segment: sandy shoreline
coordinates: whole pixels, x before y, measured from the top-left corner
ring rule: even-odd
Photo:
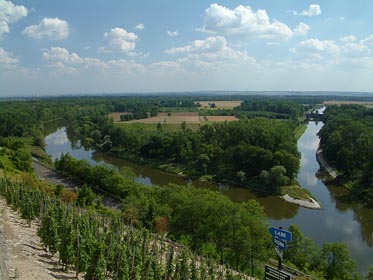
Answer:
[[[321,205],[314,199],[310,197],[310,199],[309,201],[298,199],[292,198],[287,194],[281,197],[286,201],[290,203],[296,204],[302,207],[312,209],[322,209]]]

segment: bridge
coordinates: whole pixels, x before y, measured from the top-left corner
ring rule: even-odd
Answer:
[[[325,118],[324,114],[321,114],[313,112],[311,113],[306,114],[306,120],[309,121],[317,121],[324,122]]]

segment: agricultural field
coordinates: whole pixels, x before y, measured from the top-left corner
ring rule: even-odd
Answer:
[[[133,120],[124,122],[127,124],[139,123],[150,124],[159,124],[157,123],[166,124],[181,124],[184,122],[187,124],[202,124],[208,122],[216,122],[233,121],[237,121],[238,118],[231,116],[199,116],[199,112],[176,112],[168,113],[162,112],[164,113],[159,113],[156,117],[152,117],[144,119]],[[120,115],[126,113],[120,113],[112,113],[111,116],[115,122],[120,122]]]
[[[115,122],[119,122],[121,121],[120,118],[121,115],[132,114],[129,112],[114,112],[109,115],[113,120]]]
[[[121,122],[117,122],[113,125],[120,127],[126,128],[126,130],[130,130],[134,132],[135,133],[139,131],[159,131],[159,129],[163,130],[161,131],[176,132],[182,130],[183,128],[181,123],[165,123],[167,124],[162,123],[160,128],[159,127],[158,123],[139,123]],[[200,123],[186,123],[184,128],[193,131],[198,131],[201,125]]]
[[[353,101],[335,100],[331,100],[329,101],[325,101],[324,100],[323,105],[352,105],[350,104],[362,105],[368,107],[373,108],[373,101]]]
[[[232,109],[236,107],[241,105],[242,101],[199,101],[194,103],[198,103],[201,105],[200,109]],[[211,107],[211,104],[215,104],[215,107]]]

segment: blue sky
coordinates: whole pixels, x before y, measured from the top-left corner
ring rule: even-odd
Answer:
[[[373,0],[335,0],[303,1],[299,0],[215,1],[190,0],[186,1],[164,0],[143,0],[131,1],[109,0],[56,0],[52,1],[32,0],[0,0],[0,96],[43,95],[85,93],[109,93],[216,90],[363,91],[373,92]]]

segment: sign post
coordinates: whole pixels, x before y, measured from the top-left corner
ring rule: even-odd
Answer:
[[[291,242],[292,240],[292,233],[288,231],[284,230],[280,227],[278,228],[274,227],[270,227],[272,228],[269,228],[269,232],[272,236],[272,241],[275,247],[275,249],[278,259],[278,269],[279,275],[278,273],[278,278],[268,278],[269,280],[274,279],[288,279],[286,278],[280,278],[280,273],[282,269],[283,251],[286,250],[287,246],[287,242]],[[266,276],[267,274],[267,265],[266,267]],[[266,278],[267,280],[267,275]]]
[[[269,230],[269,233],[274,237],[278,237],[276,238],[289,242],[293,241],[292,240],[292,233],[288,231],[284,230],[280,229],[282,228],[271,227]]]

